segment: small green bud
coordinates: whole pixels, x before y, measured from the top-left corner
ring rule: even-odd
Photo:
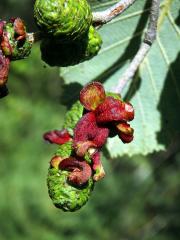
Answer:
[[[86,49],[85,55],[85,59],[83,60],[88,60],[92,58],[97,55],[100,49],[101,49],[102,41],[100,34],[98,33],[96,29],[92,26],[90,26],[88,36],[88,43]]]
[[[41,56],[42,60],[48,64],[48,65],[53,66],[65,67],[78,64],[83,61],[88,60],[92,58],[97,54],[100,49],[102,44],[102,40],[100,36],[96,30],[91,26],[89,29],[88,34],[84,35],[80,40],[75,41],[68,44],[65,44],[57,43],[54,38],[44,39],[41,44]]]

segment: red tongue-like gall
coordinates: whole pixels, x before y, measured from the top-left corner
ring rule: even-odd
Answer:
[[[71,136],[70,135],[66,129],[62,129],[64,130],[55,130],[47,132],[43,135],[43,138],[47,141],[51,143],[60,144],[60,145],[65,143],[71,140]]]
[[[71,172],[69,175],[68,179],[72,184],[76,186],[80,186],[84,185],[88,181],[92,174],[92,171],[90,165],[85,161],[80,160],[73,157],[69,157],[60,162],[59,167],[62,170],[66,170]]]
[[[125,122],[121,123],[120,123],[116,125],[116,127],[118,131],[118,135],[120,139],[121,139],[123,143],[129,143],[133,140],[133,136],[134,130],[135,129],[131,128],[129,124]]]
[[[102,84],[98,82],[92,82],[94,83],[87,84],[80,92],[80,100],[81,104],[85,107],[86,110],[93,111],[97,108],[98,105],[102,103],[105,99],[106,97],[104,88]]]
[[[98,106],[95,111],[96,119],[98,123],[106,123],[114,121],[131,121],[134,117],[134,111],[132,105],[128,103],[125,103],[112,97],[106,97],[105,101]]]
[[[94,112],[88,112],[90,113],[86,113],[79,121],[76,126],[74,130],[73,145],[78,156],[82,156],[86,153],[88,149],[92,147],[99,148],[103,146],[109,134],[109,129],[106,127],[97,125],[96,118]]]
[[[16,40],[21,40],[25,38],[26,38],[26,30],[25,25],[22,19],[18,18],[16,18],[13,20],[14,26],[14,30],[16,34],[17,35]]]
[[[94,181],[98,181],[102,179],[105,175],[105,172],[101,162],[100,156],[100,152],[96,151],[98,152],[96,152],[91,156],[92,162],[92,167],[95,173],[93,175],[93,179]]]

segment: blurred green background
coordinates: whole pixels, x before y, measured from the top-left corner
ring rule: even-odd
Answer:
[[[40,58],[39,45],[36,44],[29,59],[12,63],[10,72],[8,85],[10,93],[8,97],[0,100],[0,161],[1,165],[0,170],[0,240],[36,239],[41,240],[71,239],[75,240],[98,239],[107,240],[111,239],[130,240],[150,239],[157,240],[180,240],[180,234],[180,144],[178,140],[170,146],[167,151],[147,156],[135,156],[131,158],[125,157],[111,160],[105,148],[103,152],[103,162],[106,172],[106,176],[101,182],[97,183],[89,202],[79,211],[75,213],[64,213],[53,206],[47,192],[46,179],[48,163],[56,147],[45,143],[42,138],[42,134],[48,130],[61,128],[66,110],[66,97],[69,98],[68,94],[72,95],[71,90],[64,86],[63,80],[59,78],[59,69],[46,67]],[[0,0],[0,15],[2,19],[7,19],[12,16],[21,16],[29,26],[28,32],[35,29],[32,13],[33,1],[27,0],[22,1],[14,0]]]

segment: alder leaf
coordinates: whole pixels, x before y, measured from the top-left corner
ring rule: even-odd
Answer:
[[[179,122],[180,116],[179,110],[180,102],[180,83],[178,67],[180,63],[180,30],[178,27],[180,6],[178,0],[163,0],[161,4],[157,39],[149,53],[141,65],[139,70],[130,85],[126,87],[121,94],[132,103],[135,109],[135,118],[131,124],[135,131],[135,137],[133,142],[125,145],[117,138],[110,139],[107,144],[107,148],[112,158],[126,154],[130,155],[137,154],[148,154],[157,151],[164,150],[173,142],[176,137],[180,135],[180,126]],[[138,49],[147,26],[148,18],[148,13],[151,1],[137,1],[123,14],[101,28],[99,31],[103,39],[103,46],[98,56],[91,60],[72,67],[64,68],[60,68],[60,75],[64,80],[65,84],[70,87],[77,82],[82,85],[95,80],[103,83],[107,91],[113,90],[119,79]],[[106,2],[94,1],[93,9],[99,10],[107,8],[111,4],[117,1],[110,1]]]

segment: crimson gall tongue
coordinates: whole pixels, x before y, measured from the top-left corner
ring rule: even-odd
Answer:
[[[131,121],[134,117],[134,111],[132,105],[128,103],[125,103],[112,97],[106,97],[105,101],[98,106],[95,111],[96,119],[98,123],[106,123],[114,121]]]
[[[98,82],[92,82],[94,83],[87,84],[80,92],[80,100],[81,104],[85,107],[86,110],[94,111],[99,105],[100,104],[105,100],[106,96],[104,88],[102,84]]]
[[[123,123],[118,123],[116,126],[116,127],[118,134],[119,138],[121,139],[123,143],[129,143],[133,140],[133,136],[134,130],[135,129],[131,128],[129,124],[125,122],[121,122]]]
[[[70,135],[66,129],[62,129],[64,130],[54,130],[47,132],[43,135],[43,138],[50,143],[61,144],[63,144],[71,140],[71,136]]]
[[[25,25],[22,19],[18,18],[16,18],[13,20],[14,26],[14,30],[16,34],[17,35],[16,40],[21,40],[25,38],[26,38],[26,30]]]
[[[90,178],[92,174],[92,171],[90,165],[85,161],[80,161],[80,160],[73,157],[69,157],[60,162],[59,167],[62,170],[66,170],[71,172],[69,176],[68,175],[68,179],[73,185],[77,186],[81,186],[85,184]]]
[[[78,156],[83,156],[87,151],[90,147],[100,148],[104,145],[109,134],[109,129],[106,127],[97,125],[96,118],[94,112],[88,112],[80,119],[75,128],[74,131],[73,145]]]

